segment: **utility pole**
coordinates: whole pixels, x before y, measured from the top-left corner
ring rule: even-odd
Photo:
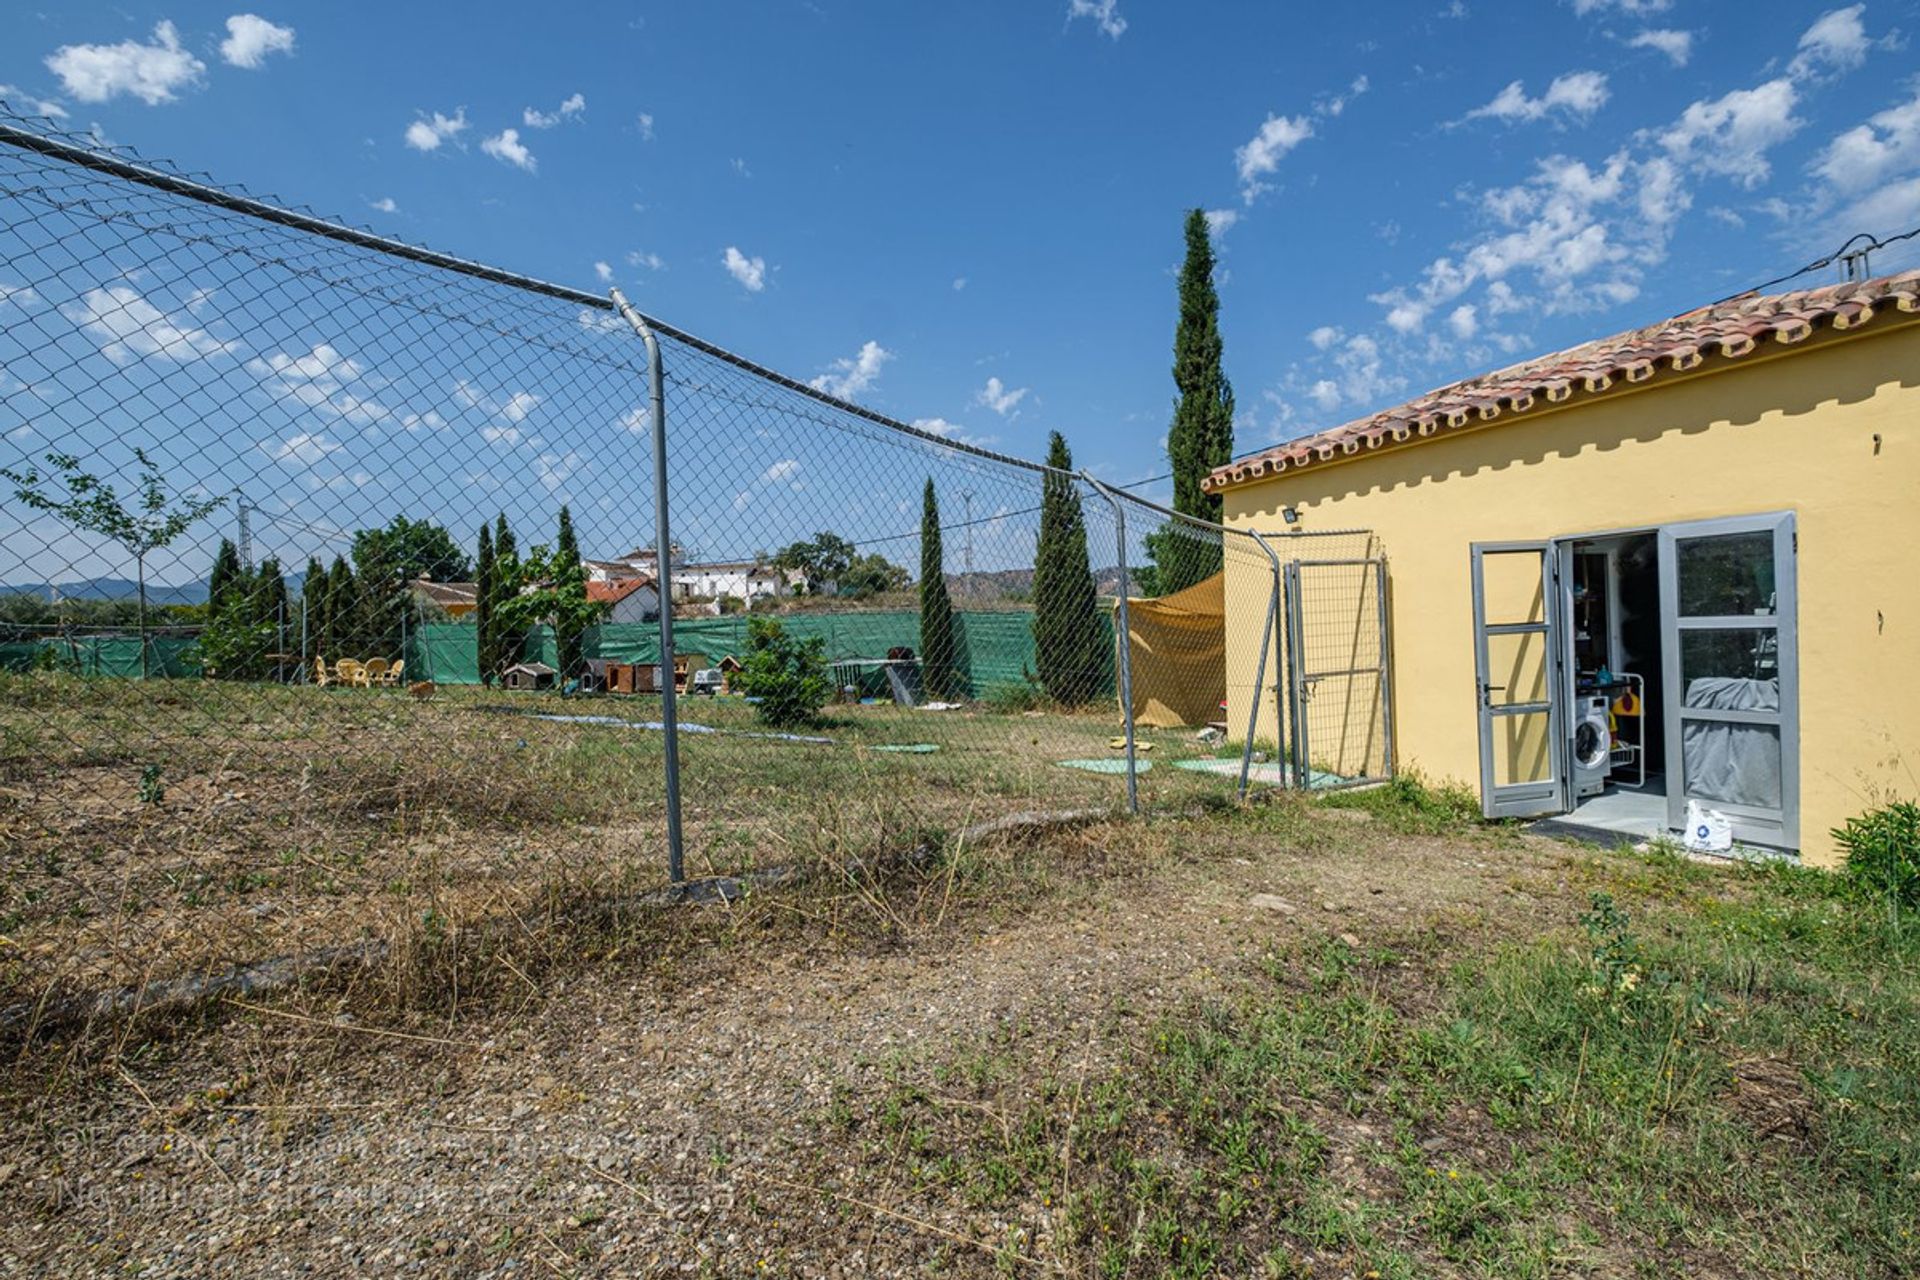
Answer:
[[[250,521],[250,514],[253,508],[243,493],[237,498],[236,507],[238,522],[237,553],[242,566],[250,573],[253,568]]]

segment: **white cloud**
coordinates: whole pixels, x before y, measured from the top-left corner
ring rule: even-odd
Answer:
[[[379,212],[390,214],[397,212],[397,203],[390,197],[385,197],[369,202],[369,207]]]
[[[968,284],[968,278],[964,276],[956,276],[952,282],[952,287],[955,292],[964,291]]]
[[[578,452],[569,450],[563,453],[542,453],[533,460],[536,477],[543,486],[551,492],[557,490],[585,465],[585,460]]]
[[[1317,103],[1315,109],[1317,113],[1330,117],[1338,117],[1351,102],[1369,91],[1370,85],[1369,78],[1364,74],[1360,74],[1351,81],[1346,92],[1342,94],[1336,94]]]
[[[296,356],[277,351],[248,361],[245,369],[260,381],[263,389],[276,400],[291,400],[307,407],[364,426],[391,417],[389,409],[362,395],[358,389],[367,382],[366,369],[360,362],[344,354],[328,343],[316,344],[306,355]]]
[[[310,466],[318,463],[331,454],[341,449],[342,445],[327,438],[324,434],[303,432],[291,436],[270,451],[273,457],[281,461],[297,462]]]
[[[1793,116],[1798,94],[1792,80],[1782,77],[1750,89],[1732,91],[1718,99],[1693,102],[1673,125],[1658,135],[1660,143],[1676,161],[1706,172],[1729,177],[1750,190],[1771,175],[1766,152],[1795,133],[1803,122]]]
[[[446,142],[454,139],[467,128],[468,123],[462,106],[450,117],[435,112],[417,119],[409,125],[405,133],[406,144],[411,148],[422,151],[433,151]]]
[[[988,408],[1001,417],[1008,417],[1029,393],[1029,388],[1007,388],[997,376],[991,376],[983,389],[976,393],[975,402]]]
[[[637,250],[632,250],[627,253],[624,260],[629,266],[656,271],[665,270],[666,264],[659,254],[650,251],[644,252]]]
[[[604,261],[596,261],[593,265],[594,272],[601,283],[610,283],[614,278],[614,271],[610,264]]]
[[[290,27],[280,26],[251,13],[231,15],[226,21],[228,36],[220,46],[221,56],[228,64],[247,69],[256,69],[262,66],[267,56],[273,53],[292,54],[295,44],[295,31]]]
[[[914,419],[911,425],[917,429],[939,438],[979,447],[988,447],[998,442],[998,437],[991,435],[977,435],[970,432],[963,426],[940,417]]]
[[[1870,228],[1884,232],[1902,231],[1920,221],[1920,175],[1873,190],[1841,212],[1837,220],[1845,231],[1854,231]]]
[[[773,484],[789,479],[801,470],[801,465],[797,460],[788,458],[776,461],[763,472],[760,478],[760,484]]]
[[[1476,307],[1471,304],[1462,304],[1454,309],[1448,317],[1448,324],[1455,337],[1463,341],[1471,340],[1478,331],[1478,317]]]
[[[129,40],[111,45],[65,45],[45,59],[45,65],[60,79],[65,92],[82,102],[103,102],[123,93],[139,98],[150,106],[172,101],[177,92],[199,82],[206,65],[181,47],[176,29],[169,20],[155,25],[151,44]]]
[[[1309,335],[1309,340],[1317,350],[1325,351],[1341,340],[1344,334],[1337,326],[1323,325],[1313,330]]]
[[[645,434],[651,432],[652,422],[650,409],[644,406],[639,406],[631,409],[620,418],[619,425],[629,432],[636,434]]]
[[[1814,172],[1843,194],[1859,192],[1920,165],[1920,91],[1912,99],[1871,116],[1868,121],[1834,137],[1814,166]]]
[[[1631,16],[1642,16],[1663,12],[1671,7],[1673,0],[1572,0],[1574,11],[1579,16],[1612,11]]]
[[[1512,81],[1490,102],[1467,113],[1465,119],[1492,118],[1512,123],[1536,122],[1557,111],[1583,121],[1591,118],[1607,101],[1610,95],[1607,78],[1603,73],[1588,70],[1566,73],[1555,78],[1539,98],[1528,98],[1521,80]]]
[[[1127,29],[1127,21],[1118,11],[1117,0],[1069,0],[1068,21],[1084,17],[1092,20],[1100,32],[1116,41]]]
[[[16,86],[0,83],[0,100],[6,101],[12,108],[25,114],[37,115],[55,119],[65,119],[69,113],[56,101],[39,98]]]
[[[1231,209],[1205,210],[1205,217],[1210,235],[1217,241],[1240,220],[1241,212]]]
[[[64,309],[65,316],[82,327],[100,344],[101,351],[114,363],[125,365],[136,359],[150,357],[180,361],[222,354],[237,350],[237,343],[216,339],[205,331],[164,313],[126,284],[88,291],[79,302]]]
[[[1627,41],[1628,47],[1652,49],[1666,56],[1674,67],[1683,67],[1687,65],[1691,56],[1693,33],[1685,30],[1671,29],[1647,29],[1640,32]]]
[[[730,275],[750,292],[760,292],[765,288],[766,264],[762,257],[749,257],[733,246],[727,246],[723,256],[723,264]]]
[[[854,357],[836,359],[827,371],[816,376],[809,383],[813,388],[839,399],[852,400],[876,381],[884,364],[893,358],[893,354],[869,339]]]
[[[511,393],[504,399],[498,399],[481,392],[463,378],[454,384],[453,395],[460,404],[493,418],[495,422],[481,427],[481,436],[489,442],[516,444],[522,438],[518,426],[540,402],[540,396],[524,391]]]
[[[1871,44],[1861,19],[1866,6],[1862,3],[1827,12],[1814,22],[1800,38],[1796,55],[1789,64],[1788,73],[1796,78],[1813,76],[1825,72],[1843,72],[1856,68],[1864,62]]]
[[[654,130],[655,118],[651,113],[643,112],[636,117],[636,126],[643,140],[650,142],[654,140],[655,134]]]
[[[506,128],[500,134],[484,139],[481,144],[482,152],[530,173],[536,171],[537,161],[525,145],[520,142],[518,129]]]
[[[586,107],[586,101],[581,93],[576,92],[563,101],[555,112],[543,113],[530,106],[523,109],[523,125],[537,129],[551,128],[583,113]]]
[[[0,281],[0,306],[11,304],[24,307],[38,300],[38,293],[30,286],[11,286]]]
[[[1235,159],[1244,201],[1249,203],[1268,186],[1262,180],[1276,171],[1280,161],[1288,152],[1314,134],[1312,123],[1305,117],[1288,117],[1269,115],[1252,140],[1235,150]]]

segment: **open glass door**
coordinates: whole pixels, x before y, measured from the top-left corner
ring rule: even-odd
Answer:
[[[1729,816],[1736,839],[1790,850],[1798,847],[1798,705],[1794,517],[1787,513],[1671,525],[1659,533],[1665,719],[1669,761],[1668,822],[1682,829],[1687,801],[1692,798]]]
[[[1559,663],[1554,621],[1558,611],[1557,554],[1548,542],[1517,544],[1476,544],[1471,551],[1482,807],[1489,818],[1534,816],[1565,811]]]

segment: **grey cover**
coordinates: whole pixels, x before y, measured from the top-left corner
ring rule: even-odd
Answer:
[[[1778,808],[1782,804],[1781,749],[1776,727],[1689,720],[1683,726],[1683,754],[1687,797],[1760,808]],[[1755,711],[1777,711],[1780,705],[1778,680],[1704,676],[1687,684],[1684,700],[1685,707]]]

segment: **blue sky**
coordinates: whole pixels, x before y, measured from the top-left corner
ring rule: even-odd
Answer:
[[[770,0],[699,4],[234,5],[131,0],[117,5],[10,6],[0,17],[0,83],[9,102],[182,165],[405,238],[591,290],[617,281],[643,309],[745,354],[896,416],[1032,457],[1057,427],[1100,475],[1123,482],[1162,472],[1180,219],[1194,205],[1216,212],[1228,371],[1237,389],[1241,451],[1348,420],[1460,376],[1672,314],[1792,269],[1856,231],[1899,232],[1920,222],[1920,0],[1876,0],[1844,7],[1765,0],[1586,0],[1338,5],[1072,0],[953,4]],[[1912,265],[1920,254],[1889,251],[1876,269]]]

